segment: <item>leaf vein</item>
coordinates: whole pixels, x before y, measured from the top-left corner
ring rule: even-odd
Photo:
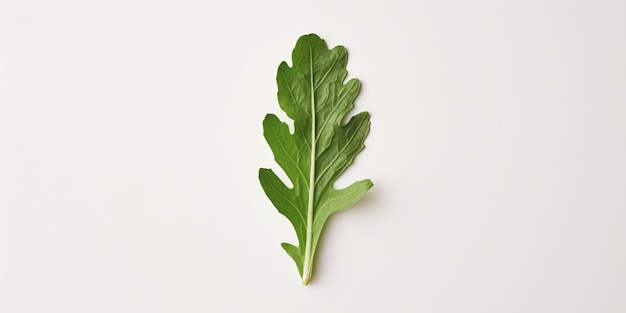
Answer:
[[[334,163],[338,158],[350,145],[359,132],[355,131],[353,135],[350,138],[347,144],[342,147],[342,148],[329,163],[327,167],[323,169],[322,173],[318,176],[315,183],[317,184],[319,181],[334,164]],[[362,125],[366,120],[367,119],[363,119],[359,124],[359,125],[356,129],[356,130],[360,129]]]

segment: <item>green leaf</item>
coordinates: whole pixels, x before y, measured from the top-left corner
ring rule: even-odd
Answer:
[[[285,172],[293,187],[289,188],[271,169],[259,169],[259,179],[265,193],[280,213],[287,217],[295,229],[298,240],[298,246],[283,242],[282,247],[295,262],[305,286],[311,278],[316,248],[324,225],[330,215],[354,205],[373,184],[369,179],[359,181],[341,190],[334,189],[333,184],[364,147],[364,141],[370,129],[369,113],[362,112],[352,117],[344,124],[348,112],[352,109],[360,88],[360,82],[354,78],[345,83],[347,58],[347,51],[342,45],[329,50],[324,40],[312,33],[299,38],[292,54],[292,68],[283,61],[279,66],[277,76],[279,106],[294,123],[294,133],[290,132],[288,125],[273,114],[268,114],[263,121],[264,136],[272,151],[276,161]]]

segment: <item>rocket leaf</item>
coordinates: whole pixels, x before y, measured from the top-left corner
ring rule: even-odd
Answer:
[[[288,218],[297,232],[298,246],[283,242],[282,247],[295,262],[305,286],[311,278],[315,251],[324,225],[330,215],[354,205],[373,185],[369,178],[356,182],[346,188],[337,190],[332,185],[364,147],[363,143],[368,133],[370,124],[368,111],[353,115],[346,123],[346,116],[351,109],[360,88],[360,82],[354,78],[345,83],[347,58],[347,51],[342,45],[329,50],[324,40],[312,33],[299,38],[292,54],[292,68],[283,61],[279,66],[277,76],[279,106],[294,123],[294,132],[290,132],[288,125],[273,114],[267,114],[263,122],[264,136],[272,151],[276,161],[287,175],[293,187],[289,188],[271,169],[260,168],[259,179],[265,193],[280,213]]]

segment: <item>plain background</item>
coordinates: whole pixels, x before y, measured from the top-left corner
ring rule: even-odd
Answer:
[[[4,1],[0,8],[0,313],[79,312],[560,312],[624,313],[626,306],[626,1],[298,1],[294,0],[242,1]],[[371,178],[376,185],[357,206],[335,215],[326,227],[313,282],[303,288],[295,266],[278,244],[297,240],[289,222],[274,209],[257,182],[258,167],[278,168],[262,136],[261,121],[266,113],[281,113],[276,100],[275,72],[280,62],[288,59],[299,35],[317,32],[330,46],[343,45],[349,50],[348,75],[361,79],[363,86],[355,111],[371,111],[373,124],[366,148],[337,185],[344,186],[357,179]]]

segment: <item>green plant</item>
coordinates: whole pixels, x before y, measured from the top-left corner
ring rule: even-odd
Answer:
[[[311,278],[316,248],[324,225],[330,215],[351,206],[359,200],[373,184],[369,179],[358,181],[346,188],[337,190],[332,185],[364,147],[363,143],[369,131],[370,125],[369,112],[362,112],[353,116],[345,123],[346,116],[351,109],[360,88],[360,82],[354,78],[345,83],[347,58],[347,51],[342,45],[329,50],[324,40],[312,33],[299,38],[292,54],[292,68],[283,61],[279,66],[277,76],[279,106],[294,123],[294,133],[290,132],[288,125],[273,114],[267,114],[263,122],[264,136],[272,151],[276,160],[291,181],[293,188],[287,187],[271,169],[260,168],[259,173],[260,182],[266,194],[278,211],[289,219],[297,233],[298,246],[283,242],[282,247],[295,262],[305,286]]]

